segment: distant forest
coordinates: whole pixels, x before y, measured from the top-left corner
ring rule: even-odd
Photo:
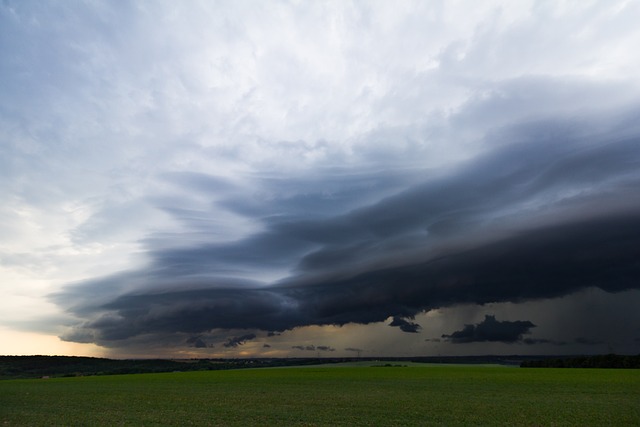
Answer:
[[[128,359],[124,360],[88,357],[62,356],[0,356],[0,379],[7,379],[104,375],[185,371],[219,370],[249,368],[310,365],[362,361],[435,363],[481,364],[499,364],[526,367],[581,368],[640,368],[640,356],[609,355],[570,357],[528,356],[484,356],[375,358],[371,357],[355,358],[290,358],[208,359],[181,359],[177,360],[159,359]]]
[[[178,360],[158,359],[129,359],[123,360],[88,357],[64,356],[0,356],[0,379],[86,376],[95,375],[107,375],[185,371],[219,370],[259,367],[311,364],[310,359],[182,359]]]
[[[609,354],[607,355],[587,356],[564,358],[550,358],[538,360],[530,360],[524,361],[519,365],[525,368],[529,368],[533,367],[538,368],[542,367],[547,368],[606,368],[629,369],[636,369],[640,368],[640,355],[634,356]]]

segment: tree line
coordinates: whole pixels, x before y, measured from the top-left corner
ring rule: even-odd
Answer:
[[[327,363],[329,359],[295,358],[268,358],[244,359],[238,358],[216,359],[181,359],[177,360],[161,359],[113,359],[77,356],[39,356],[0,356],[0,379],[41,378],[85,376],[171,372],[238,369],[244,368],[271,367],[298,365],[307,365],[319,363]]]
[[[585,356],[564,358],[553,358],[537,360],[527,360],[522,362],[520,366],[526,368],[606,368],[629,369],[636,369],[640,368],[640,355],[624,355],[608,354],[606,355]]]

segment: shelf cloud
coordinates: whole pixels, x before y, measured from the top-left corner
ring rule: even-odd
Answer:
[[[556,298],[594,286],[612,293],[638,288],[640,274],[636,251],[640,244],[640,221],[637,191],[640,185],[640,145],[635,137],[579,143],[567,132],[557,141],[543,143],[528,133],[521,138],[534,140],[504,146],[470,164],[464,164],[433,179],[428,179],[358,209],[314,219],[302,215],[263,219],[264,228],[249,237],[226,243],[206,243],[178,248],[147,248],[152,262],[143,268],[76,284],[54,295],[53,300],[71,313],[87,320],[73,327],[66,340],[90,340],[109,347],[125,344],[127,339],[143,334],[200,333],[215,329],[267,331],[283,331],[305,326],[380,322],[393,316],[391,324],[406,332],[419,332],[420,325],[404,320],[427,310],[463,304],[482,304]],[[275,265],[287,265],[292,274],[272,283],[224,276],[230,272],[247,273]],[[462,330],[447,337],[453,342],[463,342],[463,335],[476,330]],[[127,291],[102,297],[99,289],[121,289],[123,285]],[[477,332],[499,325],[488,317]],[[529,133],[548,129],[540,123]]]

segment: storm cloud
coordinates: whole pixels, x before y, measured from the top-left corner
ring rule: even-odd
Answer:
[[[468,347],[454,343],[509,328],[523,351],[548,350],[599,350],[593,342],[608,340],[618,348],[637,352],[638,315],[633,307],[640,296],[640,87],[637,80],[640,4],[619,0],[565,3],[489,0],[470,5],[453,2],[342,2],[257,4],[238,2],[181,5],[160,1],[151,6],[103,1],[65,5],[6,0],[0,6],[0,114],[0,242],[0,339],[14,349],[14,334],[39,333],[68,348],[84,348],[105,355],[215,355],[254,354],[268,338],[270,355],[285,355],[300,343],[317,343],[340,352],[403,354],[502,348],[503,341],[484,340]],[[487,320],[473,325],[484,314],[536,324],[535,335],[519,338],[526,325]],[[424,341],[445,334],[449,339]]]
[[[456,331],[450,334],[443,334],[442,337],[454,343],[491,342],[495,342],[514,343],[523,340],[523,335],[530,333],[530,330],[536,326],[531,321],[500,321],[496,320],[495,316],[486,315],[484,320],[476,325],[468,324],[462,330]]]
[[[184,248],[150,248],[151,263],[143,269],[80,283],[54,296],[54,301],[87,321],[75,326],[65,339],[88,336],[101,345],[119,345],[140,334],[200,333],[214,329],[269,331],[283,331],[302,326],[381,322],[390,317],[404,332],[417,332],[419,325],[404,320],[427,310],[461,304],[481,304],[555,298],[590,287],[616,292],[639,288],[640,268],[637,261],[637,249],[640,245],[640,139],[635,137],[595,139],[585,143],[575,137],[575,132],[554,122],[515,127],[507,132],[511,137],[520,131],[520,143],[504,145],[485,157],[344,214],[310,218],[285,216],[265,218],[265,229],[245,239],[221,244],[201,244]],[[292,275],[270,283],[223,275],[289,264]],[[101,295],[98,289],[125,290],[113,295]],[[501,325],[487,320],[480,329]],[[453,342],[462,342],[462,336],[451,334]],[[541,141],[553,129],[554,139]]]

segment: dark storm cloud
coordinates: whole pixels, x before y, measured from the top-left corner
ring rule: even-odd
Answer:
[[[636,257],[640,241],[640,138],[630,135],[634,129],[618,129],[609,136],[571,124],[553,121],[518,124],[492,136],[496,150],[454,169],[426,175],[419,182],[365,206],[336,214],[320,210],[309,216],[301,214],[315,205],[303,199],[289,199],[294,208],[260,219],[265,228],[239,240],[223,243],[201,243],[179,248],[166,245],[148,248],[151,261],[146,268],[77,284],[54,296],[54,301],[84,321],[74,326],[65,339],[123,347],[136,336],[181,333],[197,334],[216,329],[282,331],[300,326],[379,322],[394,316],[393,324],[406,332],[416,332],[419,325],[404,321],[425,310],[462,304],[483,304],[495,302],[519,302],[563,296],[591,286],[610,292],[640,288],[640,265]],[[484,321],[481,325],[449,335],[455,343],[490,329],[513,327],[513,335],[504,334],[503,341],[520,336],[527,324]],[[277,282],[263,283],[242,278],[273,269],[287,269],[295,274]],[[189,191],[201,192],[220,183],[201,176],[189,176],[177,181]],[[277,204],[265,206],[265,212],[277,212]],[[629,127],[629,113],[619,122]],[[342,185],[349,194],[349,181]]]
[[[197,333],[215,328],[238,329],[284,330],[311,324],[343,324],[351,322],[364,323],[383,321],[389,316],[411,316],[423,310],[464,303],[519,302],[531,299],[558,297],[592,285],[611,292],[637,288],[640,267],[637,262],[636,250],[640,245],[640,221],[636,215],[586,221],[576,224],[531,230],[505,240],[450,254],[426,261],[360,272],[352,276],[321,279],[314,283],[294,284],[289,283],[265,287],[216,288],[165,292],[158,294],[122,295],[100,306],[96,317],[83,325],[75,332],[89,331],[96,341],[106,345],[141,334],[183,332]],[[89,310],[81,306],[83,314]]]
[[[227,342],[223,344],[224,346],[225,347],[230,348],[234,348],[244,344],[247,341],[252,340],[256,338],[256,334],[246,334],[241,336],[229,338]]]
[[[193,337],[188,338],[186,342],[188,346],[198,348],[205,348],[208,346],[200,336],[195,336]]]
[[[413,333],[417,333],[421,327],[418,323],[410,322],[398,316],[394,316],[389,326],[394,327],[398,327],[404,332]]]
[[[536,326],[531,321],[496,321],[495,316],[487,315],[483,321],[475,325],[467,324],[462,330],[456,331],[450,334],[443,334],[442,337],[454,343],[491,342],[495,342],[514,343],[522,340],[524,334],[530,333],[530,329]]]

